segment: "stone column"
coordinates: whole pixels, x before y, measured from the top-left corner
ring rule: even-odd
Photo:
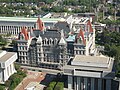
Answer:
[[[74,77],[74,84],[73,82],[74,86],[74,90],[77,90],[77,84],[78,86],[77,81],[77,77]]]
[[[81,90],[81,77],[78,77],[78,90]]]
[[[106,79],[106,90],[111,90],[111,80],[110,79]]]
[[[2,28],[1,30],[2,27],[0,25],[0,33],[2,33]]]
[[[4,27],[3,25],[3,34],[5,32]]]
[[[3,31],[3,26],[1,26],[1,34]]]
[[[75,90],[82,90],[80,89],[81,85],[80,83],[81,83],[80,77],[77,77],[77,89]]]
[[[98,90],[102,90],[102,79],[98,79]]]
[[[94,86],[95,82],[94,84],[95,79],[93,78],[91,78],[91,90],[94,90]]]
[[[73,81],[73,80],[72,76],[68,76],[68,88],[69,90],[72,89]]]
[[[80,87],[81,85],[80,90],[82,90],[84,89],[84,79],[85,78],[81,77],[81,80]]]
[[[87,78],[84,78],[84,90],[87,90],[88,83],[87,82]]]

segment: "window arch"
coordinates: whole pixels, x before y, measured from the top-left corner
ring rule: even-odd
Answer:
[[[46,45],[48,40],[46,37],[44,40],[44,44]]]
[[[54,44],[57,44],[58,40],[56,37],[54,40]]]
[[[49,42],[50,45],[54,43],[52,43],[53,41],[53,39],[51,38],[50,37]]]

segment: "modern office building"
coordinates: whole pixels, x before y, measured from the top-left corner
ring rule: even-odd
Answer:
[[[69,65],[64,66],[64,74],[68,76],[68,89],[71,90],[113,90],[112,87],[112,82],[115,76],[115,74],[113,70],[113,65],[114,61],[113,58],[110,58],[102,55],[98,56],[90,56],[80,55],[76,55],[71,62],[71,64]]]
[[[17,53],[12,52],[0,51],[0,83],[4,83],[7,79],[8,80],[9,77],[16,72],[14,65],[14,63],[17,59]]]

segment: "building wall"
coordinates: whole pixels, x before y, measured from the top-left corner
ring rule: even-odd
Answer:
[[[26,42],[22,41],[21,43],[19,40],[17,44],[18,48],[17,46],[18,54],[18,58],[20,63],[24,63],[27,64],[30,63],[26,60],[28,60],[28,44],[27,46],[28,42],[24,41]]]
[[[68,76],[68,89],[71,90],[71,89],[76,90],[84,90],[82,89],[87,90],[111,90],[112,82],[112,80],[110,79],[94,78],[88,77],[71,76]]]
[[[32,39],[30,43],[31,43],[31,44],[27,46],[27,43],[29,42],[22,40],[23,41],[18,40],[18,45],[17,43],[18,48],[18,52],[19,62],[23,64],[26,64],[32,66],[38,66],[44,68],[50,68],[55,69],[60,68],[67,63],[67,59],[68,59],[66,52],[67,54],[67,47],[63,45],[63,46],[58,45],[60,38],[59,39],[57,38],[50,38],[44,37],[41,42],[39,42],[36,40],[40,37]]]
[[[14,67],[14,62],[16,61],[17,57],[17,53],[14,54],[9,58],[6,60],[4,61],[6,62],[0,62],[0,66],[1,64],[0,69],[0,83],[4,83],[7,79],[8,80],[9,77],[16,72],[16,71]]]
[[[21,31],[21,28],[26,27],[30,29],[35,28],[35,22],[30,22],[16,21],[0,21],[0,34],[9,34],[17,36]],[[52,28],[55,23],[53,22],[45,22],[45,27],[49,27],[52,26]]]
[[[0,22],[0,33],[5,34],[17,35],[21,32],[21,28],[25,26],[26,27],[30,28],[31,30],[34,26],[34,23],[26,22],[11,22],[7,21],[9,22],[5,21],[7,22]]]

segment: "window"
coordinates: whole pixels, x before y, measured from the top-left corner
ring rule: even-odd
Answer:
[[[52,42],[54,41],[50,38],[49,41],[50,46],[52,44],[54,44]]]
[[[76,54],[78,54],[78,51],[76,51]]]
[[[54,40],[54,44],[57,44],[58,41],[56,37]]]
[[[47,40],[48,41],[46,37],[44,40],[44,44],[47,44]]]
[[[61,58],[63,58],[63,55],[61,55]]]
[[[79,54],[82,55],[82,51],[79,51]]]

